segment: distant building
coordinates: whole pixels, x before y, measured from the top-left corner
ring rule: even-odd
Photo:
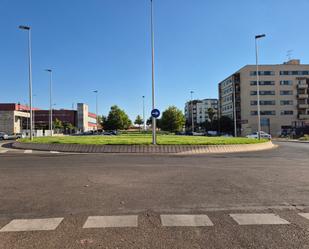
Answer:
[[[198,130],[201,125],[209,119],[208,112],[209,114],[209,108],[213,109],[214,113],[215,113],[214,118],[217,118],[218,112],[218,99],[205,99],[201,100],[196,100],[188,101],[185,105],[185,116],[187,125],[187,129],[188,128],[192,127],[192,114],[193,116],[195,130]]]
[[[0,103],[0,131],[5,132],[10,134],[15,133],[20,133],[24,130],[30,130],[30,114],[28,106],[12,103],[14,104],[8,104]],[[63,109],[57,110],[53,110],[52,114],[53,122],[57,119],[61,121],[65,125],[71,124],[72,125],[82,132],[96,129],[96,115],[88,111],[88,105],[80,103],[77,106],[77,110],[67,110]],[[42,110],[37,108],[33,108],[34,128],[40,130],[48,130],[49,128],[50,110]]]
[[[289,133],[296,127],[309,125],[309,100],[308,96],[309,78],[309,65],[300,64],[300,60],[291,60],[283,64],[275,65],[260,65],[259,70],[260,80],[259,84],[261,125],[262,130],[276,136]],[[219,84],[219,116],[228,116],[234,120],[234,107],[235,109],[238,135],[244,136],[258,130],[257,94],[256,65],[247,65],[228,77]]]

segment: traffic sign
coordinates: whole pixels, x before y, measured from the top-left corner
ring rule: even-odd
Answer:
[[[151,112],[151,116],[155,118],[158,118],[160,115],[160,111],[157,109],[153,109]]]

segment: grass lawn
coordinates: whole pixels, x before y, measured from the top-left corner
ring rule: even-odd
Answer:
[[[124,135],[112,136],[74,136],[52,137],[44,137],[34,138],[33,143],[65,144],[83,144],[106,145],[150,145],[152,141],[152,138],[150,134],[122,134]],[[239,144],[251,144],[263,142],[266,142],[266,140],[261,140],[244,138],[222,137],[189,136],[163,135],[157,135],[157,144],[162,145],[216,145]],[[30,139],[21,139],[18,141],[25,142],[30,142]]]

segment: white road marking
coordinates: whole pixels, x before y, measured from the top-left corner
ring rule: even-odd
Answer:
[[[24,153],[32,153],[34,151],[30,150],[25,150]]]
[[[55,154],[61,153],[57,151],[50,151],[50,153]]]
[[[190,226],[194,227],[201,226],[213,226],[213,224],[212,222],[207,215],[161,215],[161,221],[163,226],[171,227],[184,226]]]
[[[231,217],[240,225],[273,225],[286,224],[290,224],[289,222],[279,217],[278,215],[269,213],[270,214],[230,214]]]
[[[138,225],[138,216],[136,215],[129,215],[125,216],[89,216],[83,227],[84,228],[100,228],[119,227],[137,227]]]
[[[17,219],[13,220],[1,229],[0,228],[0,232],[13,232],[28,231],[55,230],[61,222],[62,222],[63,218],[49,218],[45,219]]]
[[[8,152],[8,150],[0,150],[0,154]]]
[[[309,213],[299,213],[299,215],[309,220]]]

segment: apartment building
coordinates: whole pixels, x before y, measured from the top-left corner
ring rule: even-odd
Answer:
[[[185,107],[185,115],[187,122],[187,124],[191,124],[189,126],[191,127],[192,119],[192,115],[193,115],[194,125],[196,131],[201,125],[203,123],[209,119],[208,113],[209,113],[207,109],[212,108],[215,114],[214,117],[216,118],[218,115],[218,99],[205,99],[201,100],[194,100],[186,102]]]
[[[309,65],[300,64],[300,60],[292,60],[278,65],[259,65],[259,84],[261,127],[262,130],[271,134],[277,136],[283,133],[289,133],[295,127],[300,127],[309,125],[309,100],[308,96],[309,80]],[[257,93],[256,65],[247,65],[221,82],[219,84],[219,116],[229,116],[233,121],[236,116],[237,130],[238,135],[244,136],[258,130]]]

